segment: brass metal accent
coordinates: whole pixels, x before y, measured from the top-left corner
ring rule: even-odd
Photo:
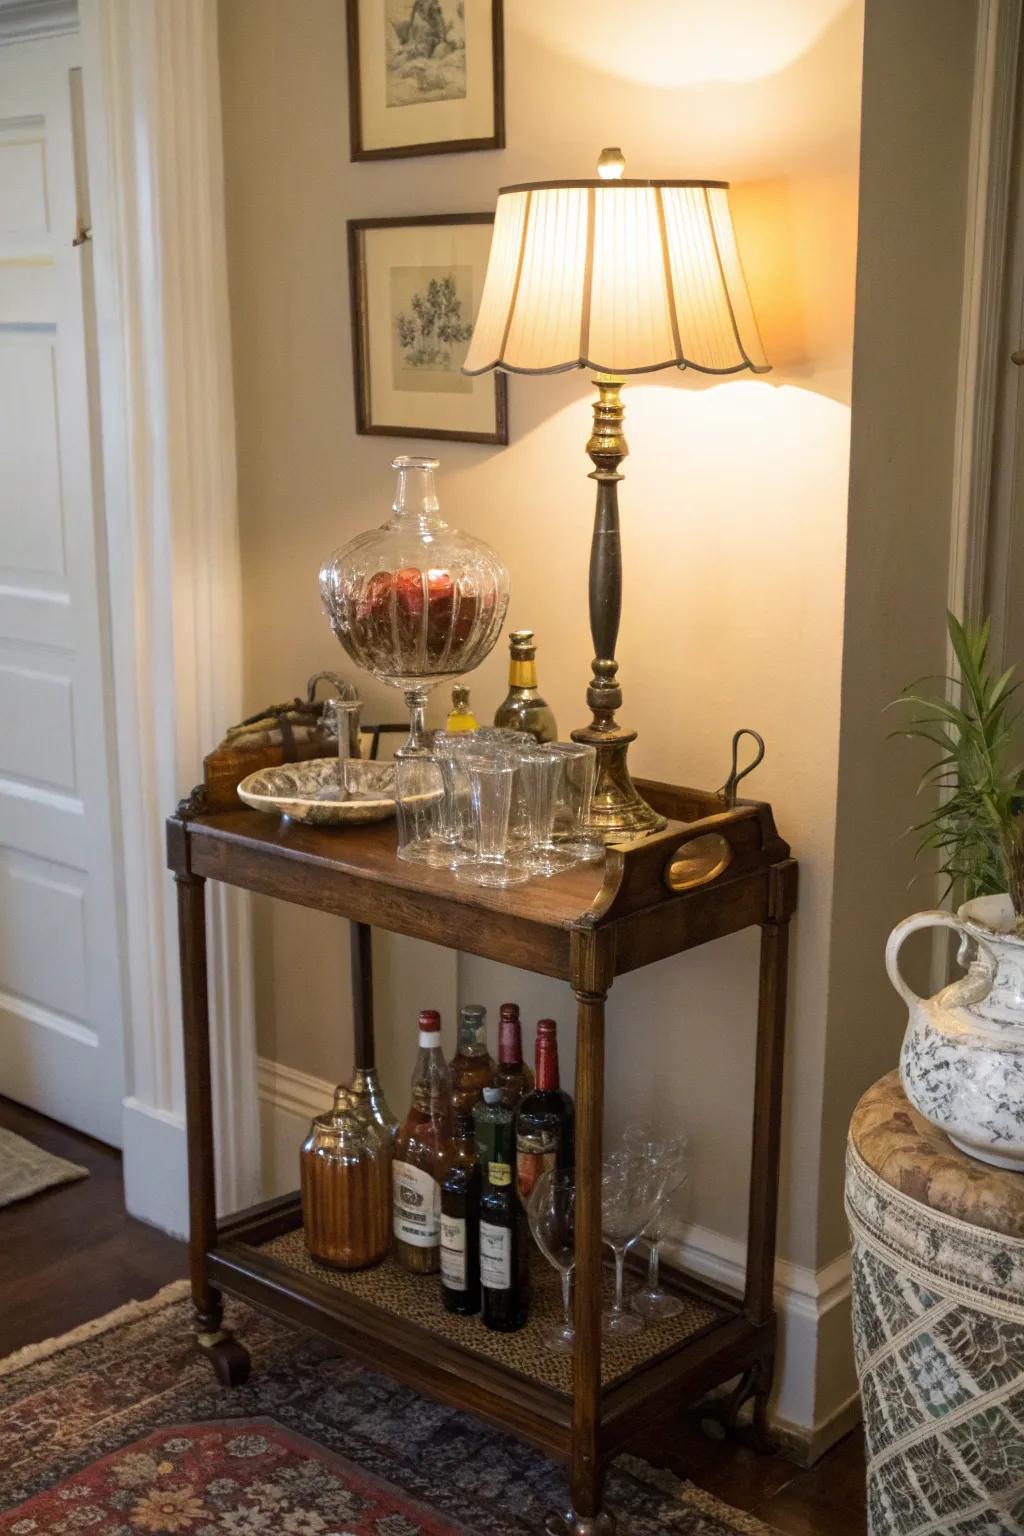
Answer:
[[[597,747],[597,761],[594,794],[586,831],[607,843],[621,842],[662,829],[667,822],[640,797],[632,782],[626,758],[629,746],[637,733],[621,726],[614,715],[622,702],[622,690],[617,678],[618,664],[614,657],[621,611],[622,570],[617,493],[620,461],[629,453],[622,427],[624,412],[621,397],[622,377],[598,373],[593,379],[599,394],[593,408],[593,430],[586,449],[595,466],[589,477],[597,482],[597,498],[590,564],[589,598],[591,631],[595,649],[587,701],[593,717],[589,725],[572,732],[572,740]]]
[[[75,233],[71,243],[73,247],[78,247],[92,240],[93,231],[91,226],[85,224],[84,220],[79,216],[76,220],[76,224]]]
[[[604,148],[599,156],[597,167],[599,177],[603,180],[617,180],[623,178],[625,167],[625,161],[621,149],[617,146]]]
[[[195,1335],[196,1344],[205,1349],[210,1349],[232,1337],[230,1333],[222,1329],[212,1332],[202,1332]]]
[[[705,833],[679,847],[665,870],[665,885],[673,892],[689,890],[708,884],[727,869],[732,860],[733,850],[728,840],[720,833]]]

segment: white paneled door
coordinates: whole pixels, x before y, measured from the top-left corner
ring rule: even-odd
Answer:
[[[89,224],[76,36],[0,46],[0,1092],[108,1142],[119,1145],[123,1075],[123,1031],[113,847],[111,720],[105,638],[106,612],[98,450],[90,430],[91,246],[73,241]]]

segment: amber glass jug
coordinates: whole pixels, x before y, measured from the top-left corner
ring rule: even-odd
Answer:
[[[328,1265],[347,1270],[365,1268],[382,1260],[390,1245],[391,1217],[390,1146],[378,1126],[363,1115],[348,1088],[337,1089],[332,1110],[315,1118],[300,1154],[302,1208],[306,1244],[311,1256]]]

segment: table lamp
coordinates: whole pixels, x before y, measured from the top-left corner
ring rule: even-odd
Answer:
[[[743,274],[728,205],[728,182],[624,179],[622,151],[605,148],[598,163],[598,180],[537,182],[500,189],[483,295],[462,372],[554,373],[573,368],[592,368],[598,395],[593,407],[593,432],[587,444],[597,491],[589,580],[590,625],[595,652],[586,700],[593,714],[590,725],[572,732],[573,739],[597,747],[597,769],[589,831],[609,843],[658,831],[666,822],[641,798],[630,777],[626,751],[637,735],[615,719],[622,702],[615,651],[620,619],[622,574],[617,489],[620,463],[627,453],[620,391],[626,375],[673,367],[720,375],[768,370]]]

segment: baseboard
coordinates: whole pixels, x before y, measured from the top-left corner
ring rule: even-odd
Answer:
[[[184,1117],[153,1108],[129,1096],[123,1102],[123,1167],[126,1208],[129,1214],[177,1237],[188,1237],[187,1157]]]
[[[776,1266],[775,1295],[781,1322],[780,1353],[770,1415],[774,1435],[788,1456],[808,1466],[858,1422],[859,1404],[850,1330],[850,1260],[847,1252],[817,1271],[781,1259]],[[331,1103],[335,1084],[261,1057],[257,1065],[263,1156],[263,1197],[294,1191],[298,1183],[298,1152],[312,1118]],[[742,1292],[745,1270],[745,1243],[694,1223],[683,1230],[679,1241],[666,1246],[665,1258],[683,1270],[737,1295]]]

